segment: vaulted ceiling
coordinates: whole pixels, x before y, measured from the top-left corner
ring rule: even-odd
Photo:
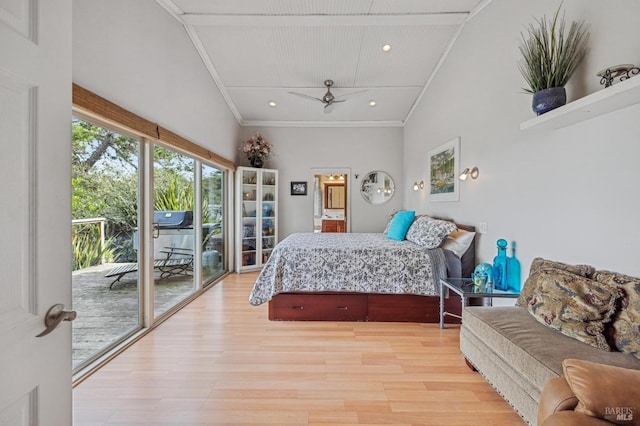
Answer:
[[[466,21],[490,0],[155,0],[183,24],[197,51],[240,125],[336,126],[361,125],[402,126]],[[345,102],[335,103],[329,108],[315,98],[322,98],[327,90],[323,83],[328,79],[333,80],[332,95]],[[385,45],[391,46],[388,52],[382,51]]]

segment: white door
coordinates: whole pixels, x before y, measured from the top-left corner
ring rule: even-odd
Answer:
[[[72,421],[71,398],[71,327],[67,321],[46,337],[35,337],[44,330],[44,315],[53,304],[62,303],[69,308],[71,303],[70,196],[71,145],[70,140],[71,102],[71,0],[0,0],[0,425],[70,425]]]

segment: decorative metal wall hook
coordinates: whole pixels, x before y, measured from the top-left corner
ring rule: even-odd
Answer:
[[[626,80],[640,73],[640,68],[632,64],[619,64],[621,65],[612,66],[598,72],[597,76],[601,77],[600,84],[605,86],[605,88],[611,86],[614,82],[617,77],[621,81]]]
[[[620,81],[623,81],[630,78],[634,75],[636,75],[640,73],[640,67],[634,66],[634,67],[628,70],[625,75],[624,75],[620,77]]]

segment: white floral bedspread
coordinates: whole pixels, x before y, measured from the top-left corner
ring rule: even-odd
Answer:
[[[275,247],[271,256],[259,276],[250,294],[249,301],[252,305],[259,305],[271,300],[272,296],[284,292],[309,292],[332,291],[399,294],[438,295],[439,279],[446,276],[445,258],[442,249],[426,249],[408,241],[397,241],[389,239],[382,233],[296,233],[287,237]]]

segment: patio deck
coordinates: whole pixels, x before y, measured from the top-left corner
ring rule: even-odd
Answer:
[[[73,334],[73,366],[76,367],[79,363],[103,349],[110,343],[133,330],[138,325],[139,307],[137,283],[138,272],[128,274],[110,290],[109,286],[114,278],[104,278],[107,271],[121,264],[109,263],[76,271],[72,273],[73,308],[79,314],[72,324]],[[155,315],[158,316],[192,293],[193,286],[193,276],[175,276],[155,281]]]

